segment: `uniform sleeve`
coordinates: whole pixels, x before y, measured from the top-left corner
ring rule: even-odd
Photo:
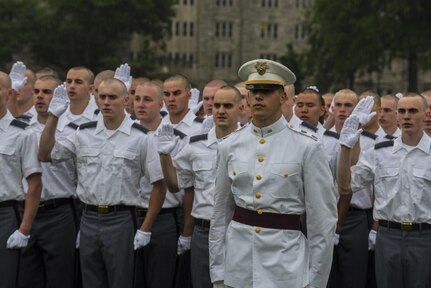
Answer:
[[[141,163],[141,167],[144,167],[143,175],[146,175],[150,182],[152,184],[164,178],[160,162],[159,154],[158,154],[155,143],[154,144],[155,138],[153,137],[147,137],[146,154],[144,158]],[[144,148],[145,150],[145,145]]]
[[[311,145],[304,158],[303,166],[304,172],[304,186],[307,226],[307,237],[309,242],[310,254],[310,284],[314,287],[325,287],[328,279],[329,272],[330,272],[333,247],[333,237],[335,232],[337,217],[336,195],[328,162],[321,145],[317,142],[316,145]]]
[[[212,282],[224,280],[225,254],[225,237],[227,228],[232,218],[235,207],[235,203],[231,189],[231,181],[228,175],[226,150],[222,149],[224,143],[220,143],[217,155],[217,165],[215,185],[214,205],[210,228],[209,237],[210,272],[211,280]]]
[[[51,152],[51,158],[53,163],[63,162],[63,161],[74,158],[76,154],[76,147],[77,133],[79,133],[79,130],[66,137],[62,137],[56,140],[55,144],[52,151]]]
[[[25,179],[32,174],[37,173],[41,173],[42,169],[40,163],[37,158],[38,151],[37,138],[37,134],[30,130],[25,130],[21,150],[21,155],[20,155],[22,163],[21,164],[22,174]]]
[[[356,165],[351,167],[351,188],[353,193],[361,190],[364,186],[368,186],[374,183],[374,160],[375,150],[373,146],[367,150],[361,152],[358,161]]]
[[[190,144],[187,144],[173,159],[173,164],[177,171],[177,178],[178,184],[180,189],[182,189],[194,186],[194,176],[191,157],[192,148]]]

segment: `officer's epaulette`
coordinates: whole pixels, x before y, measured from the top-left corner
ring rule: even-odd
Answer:
[[[26,129],[29,125],[25,123],[15,119],[11,121],[10,125],[21,128],[22,129]]]
[[[95,109],[94,114],[97,115],[101,112],[100,111],[99,109]]]
[[[199,135],[196,135],[191,137],[190,139],[190,143],[199,142],[197,141],[207,140],[208,138],[208,134],[203,134]]]
[[[333,137],[334,138],[339,139],[340,135],[339,134],[335,132],[330,130],[326,130],[323,134],[327,136]]]
[[[69,127],[74,128],[72,129],[77,130],[80,126],[72,122],[70,122],[66,125]]]
[[[97,125],[97,121],[93,121],[89,122],[82,124],[79,126],[80,130],[86,129],[89,128],[95,128]]]
[[[377,149],[383,148],[386,147],[390,147],[394,145],[394,141],[392,140],[387,140],[389,141],[385,141],[375,144],[374,148]]]
[[[137,123],[133,123],[132,126],[133,127],[141,131],[146,134],[150,131],[149,130],[141,125]]]
[[[313,132],[317,132],[318,128],[306,122],[303,122],[299,125],[301,125],[313,131]]]
[[[203,123],[203,121],[206,119],[201,117],[197,117],[193,120],[196,122]]]
[[[168,115],[169,114],[165,111],[160,111],[160,114],[162,118]]]
[[[174,134],[175,136],[179,136],[180,138],[181,139],[182,139],[187,136],[187,135],[180,131],[174,128]]]
[[[376,140],[378,136],[373,133],[366,131],[362,131],[361,135],[365,136],[366,137],[370,138],[374,140]]]
[[[318,138],[314,135],[304,130],[287,123],[287,126],[292,130],[301,134],[302,135],[306,136],[316,141],[318,141]]]

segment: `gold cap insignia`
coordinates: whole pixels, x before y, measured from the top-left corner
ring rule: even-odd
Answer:
[[[256,62],[255,66],[254,66],[256,69],[258,74],[261,75],[265,74],[267,69],[269,69],[269,67],[267,63],[265,62]]]

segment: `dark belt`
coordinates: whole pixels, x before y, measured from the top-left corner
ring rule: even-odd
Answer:
[[[177,207],[174,207],[170,208],[162,208],[159,212],[158,214],[160,215],[163,214],[175,214]],[[137,206],[136,211],[137,218],[138,217],[145,217],[148,210],[147,208],[138,208]]]
[[[235,211],[233,216],[233,220],[240,223],[253,226],[276,229],[295,230],[300,230],[300,215],[283,214],[264,212],[262,210],[254,211],[246,209],[236,206]]]
[[[100,214],[104,214],[122,211],[131,211],[135,209],[135,206],[119,205],[114,205],[110,206],[106,205],[93,205],[85,204],[84,209],[85,211],[89,211],[96,212]]]
[[[425,223],[418,223],[404,222],[400,223],[396,222],[383,220],[379,220],[379,226],[388,228],[397,229],[404,231],[416,231],[427,230],[431,230],[431,224]]]
[[[348,209],[348,211],[360,211],[364,212],[372,210],[372,208],[365,208],[367,209],[358,208],[353,206],[349,206]]]
[[[55,198],[57,199],[52,199],[44,201],[40,201],[38,209],[38,213],[41,213],[46,211],[47,210],[55,209],[56,208],[60,206],[68,204],[72,204],[73,199],[71,198]]]
[[[209,229],[210,227],[210,220],[201,219],[197,218],[195,218],[194,221],[194,225],[197,226],[198,226]]]
[[[18,204],[18,201],[16,200],[8,200],[0,202],[0,208],[5,207],[12,207]]]

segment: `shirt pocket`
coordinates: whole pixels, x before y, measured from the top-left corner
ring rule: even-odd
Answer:
[[[289,198],[293,196],[298,194],[302,189],[301,172],[301,167],[299,163],[275,163],[270,166],[271,178],[271,184],[268,188],[272,197],[277,198]]]
[[[113,155],[113,172],[114,174],[121,173],[124,177],[128,178],[132,176],[133,169],[137,169],[137,153],[129,150],[114,150]]]
[[[230,162],[228,165],[228,174],[232,184],[231,185],[232,193],[236,195],[252,194],[252,185],[253,181],[248,172],[248,162]]]
[[[429,193],[431,192],[431,169],[417,168],[413,168],[412,174],[413,174],[413,184],[410,188],[411,190],[411,194],[416,203],[420,203],[421,206],[426,205],[428,208],[431,203],[431,198]]]
[[[375,187],[376,193],[381,193],[383,197],[391,200],[396,193],[398,189],[399,173],[399,168],[393,167],[395,168],[390,168],[384,167],[386,168],[377,168],[375,175],[375,182],[376,180]]]
[[[79,152],[79,156],[81,157],[77,157],[77,165],[78,171],[86,171],[87,175],[94,175],[100,172],[102,160],[101,159],[101,150],[98,148],[85,147],[78,150]]]
[[[3,174],[8,175],[6,174],[13,173],[11,169],[16,169],[17,165],[18,165],[18,161],[15,148],[10,146],[0,146],[0,162],[5,164],[7,165],[0,165],[0,170]]]
[[[214,162],[209,159],[207,160],[199,160],[193,161],[193,163],[192,167],[195,174],[195,176],[194,187],[198,189],[204,189],[207,184],[215,181],[214,180],[213,167],[213,163]]]

